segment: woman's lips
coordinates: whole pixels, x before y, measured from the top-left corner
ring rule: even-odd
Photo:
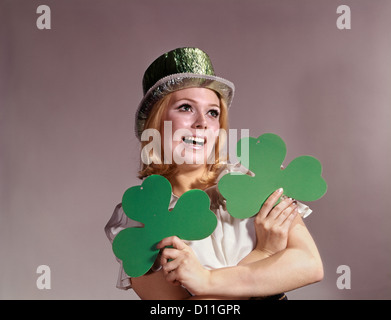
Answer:
[[[186,145],[192,146],[190,147],[200,148],[204,146],[206,142],[206,138],[204,137],[188,136],[184,136],[183,135],[182,140]]]

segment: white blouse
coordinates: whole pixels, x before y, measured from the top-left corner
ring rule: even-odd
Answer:
[[[252,251],[256,243],[256,238],[253,217],[246,219],[238,219],[233,217],[226,211],[225,200],[219,192],[216,184],[204,191],[209,195],[211,202],[210,209],[216,214],[217,220],[217,226],[213,233],[208,237],[204,239],[196,241],[185,241],[193,250],[202,265],[208,269],[213,269],[237,265],[238,263]],[[126,228],[133,227],[143,227],[141,223],[128,218],[124,212],[120,203],[116,207],[111,218],[105,227],[105,231],[110,243],[120,231]],[[131,278],[124,272],[121,261],[117,259],[120,264],[120,268],[116,287],[125,290],[131,288]],[[224,175],[231,172],[240,172],[248,174],[248,170],[238,164],[236,165],[228,165],[220,174],[218,180]],[[304,219],[313,211],[307,206],[298,201],[298,212]],[[172,193],[169,209],[173,208],[179,198]]]

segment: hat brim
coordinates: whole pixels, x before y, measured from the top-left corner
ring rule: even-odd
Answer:
[[[147,92],[140,103],[136,113],[135,126],[135,133],[139,140],[141,139],[141,135],[144,129],[145,123],[153,106],[161,99],[171,92],[193,87],[207,88],[215,91],[220,94],[222,98],[226,101],[228,109],[232,102],[235,88],[233,83],[225,79],[216,76],[187,73],[176,73],[163,78],[156,82]]]

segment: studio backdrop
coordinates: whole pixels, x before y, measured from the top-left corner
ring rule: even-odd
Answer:
[[[126,189],[142,182],[137,177],[140,160],[140,147],[134,132],[134,114],[142,96],[141,80],[146,67],[162,53],[183,46],[199,47],[211,56],[216,74],[235,83],[236,91],[230,113],[230,129],[249,129],[251,137],[270,132],[280,135],[287,144],[286,164],[298,156],[308,154],[321,160],[328,191],[322,199],[308,204],[314,212],[304,220],[320,250],[325,272],[323,281],[288,293],[289,299],[391,299],[391,293],[391,171],[389,162],[391,157],[391,2],[386,0],[313,1],[309,0],[197,0],[192,1],[170,0],[67,0],[0,0],[0,299],[139,299],[132,290],[125,291],[115,288],[119,266],[103,229]]]

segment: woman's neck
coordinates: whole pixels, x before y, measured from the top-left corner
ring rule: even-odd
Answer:
[[[169,178],[172,186],[172,190],[175,195],[179,197],[184,193],[192,189],[202,189],[207,186],[200,182],[200,181],[206,170],[206,166],[183,165],[177,166],[177,172],[174,177]]]

